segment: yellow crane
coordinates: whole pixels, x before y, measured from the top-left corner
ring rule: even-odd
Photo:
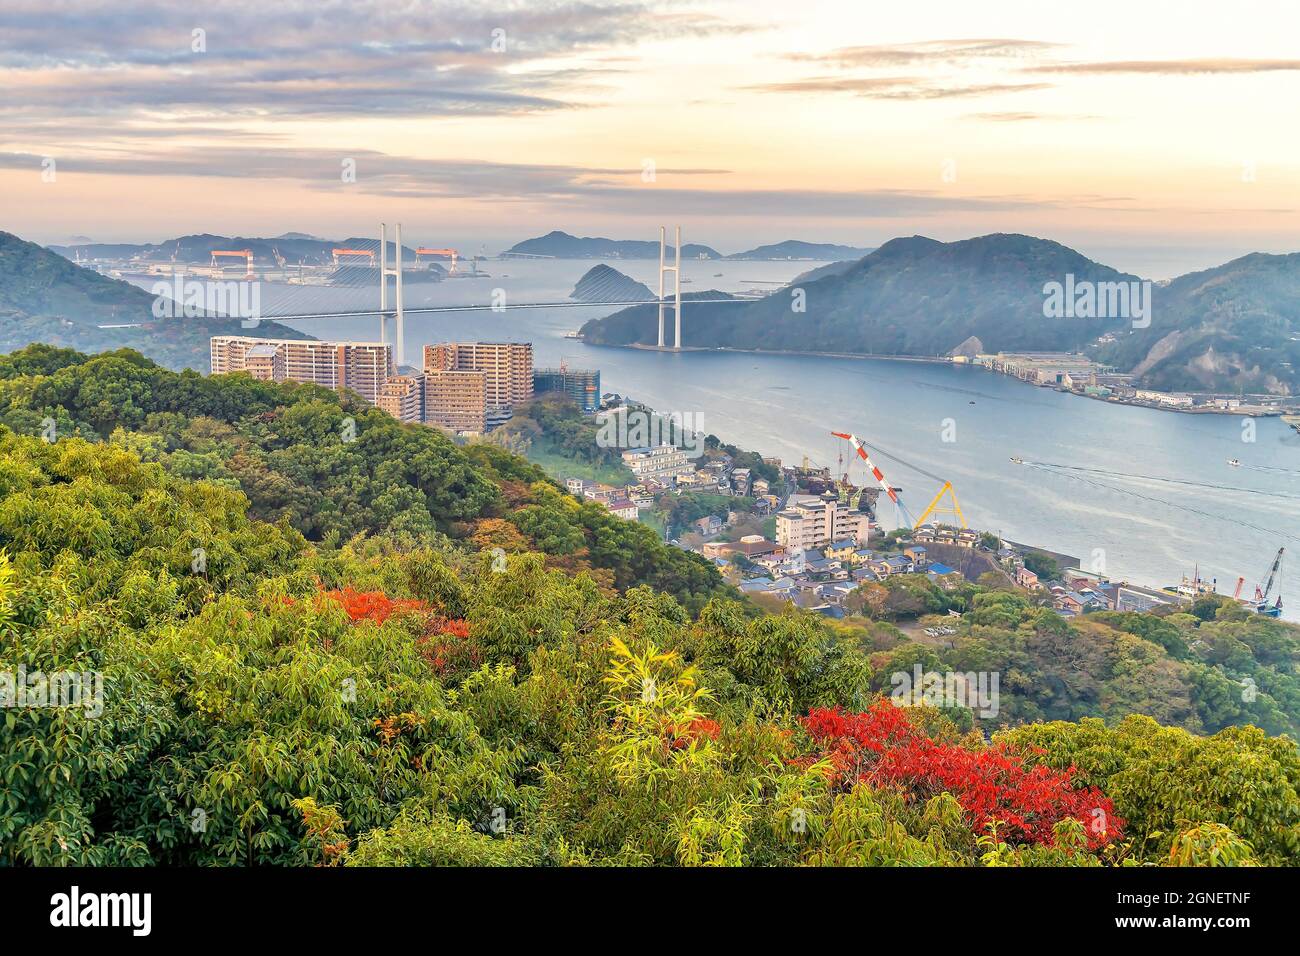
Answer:
[[[919,526],[925,524],[928,518],[935,515],[944,515],[955,517],[960,528],[967,528],[967,522],[961,509],[954,489],[951,483],[945,480],[940,490],[917,520],[916,525]],[[941,506],[941,502],[945,495],[949,496],[951,501],[951,507]]]
[[[930,517],[943,515],[955,518],[959,527],[965,529],[968,525],[959,504],[953,485],[948,481],[877,447],[874,451],[906,467],[940,483],[941,487],[919,518],[910,522],[913,527],[922,526]],[[848,441],[899,510],[902,515],[911,519],[898,494],[898,489],[886,481],[880,470],[868,457],[866,443],[851,433],[831,432],[834,436]],[[950,507],[941,503],[946,495],[951,501]]]

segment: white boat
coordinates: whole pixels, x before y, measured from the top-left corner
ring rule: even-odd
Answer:
[[[1227,464],[1234,467],[1238,467],[1242,464],[1237,458],[1231,458],[1233,459],[1228,459]]]

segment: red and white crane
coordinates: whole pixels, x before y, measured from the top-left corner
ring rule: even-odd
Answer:
[[[335,268],[339,268],[343,264],[340,257],[365,257],[368,261],[368,266],[373,268],[375,264],[375,251],[368,249],[332,248],[333,264]]]
[[[245,278],[250,280],[254,278],[253,268],[254,258],[253,250],[246,249],[242,250],[211,250],[211,267],[215,270],[222,268],[218,262],[218,257],[232,257],[245,259],[246,263]]]
[[[420,263],[422,255],[438,259],[445,258],[450,258],[450,265],[449,274],[454,275],[457,273],[457,262],[460,255],[457,249],[449,248],[432,248],[420,247],[416,249],[416,262]]]
[[[876,480],[895,504],[899,514],[911,527],[920,527],[933,515],[949,515],[955,518],[959,527],[966,528],[967,524],[958,502],[955,490],[950,482],[895,455],[877,450],[906,467],[940,483],[940,489],[918,519],[914,519],[899,497],[898,490],[887,481],[881,471],[870,459],[864,443],[856,435],[849,433],[831,432],[833,436],[847,440],[871,471]],[[941,504],[946,494],[951,500],[951,507]]]
[[[865,463],[877,481],[896,505],[901,507],[901,502],[894,488],[887,482],[879,468],[872,462],[861,441],[854,435],[850,433],[844,433],[832,432],[832,436],[849,441],[858,455]]]

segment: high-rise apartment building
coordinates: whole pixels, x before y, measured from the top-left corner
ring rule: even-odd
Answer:
[[[487,413],[487,374],[481,371],[433,370],[422,375],[424,386],[424,422],[456,432],[484,433],[488,429]]]
[[[243,353],[245,371],[255,378],[267,381],[280,381],[285,379],[285,357],[283,351],[273,344],[257,344]]]
[[[347,342],[327,342],[312,340],[278,340],[239,336],[213,336],[210,341],[211,370],[213,374],[244,371],[262,379],[313,382],[332,389],[350,389],[372,404],[377,404],[381,388],[394,371],[390,344]]]
[[[484,373],[485,393],[485,419],[489,428],[507,421],[511,416],[515,405],[531,400],[534,394],[532,343],[472,343],[444,343],[424,346],[424,369],[426,373],[445,371],[476,371]]]
[[[378,407],[400,421],[411,423],[424,422],[425,414],[425,376],[421,375],[415,376],[399,375],[388,379],[380,389],[378,401]]]

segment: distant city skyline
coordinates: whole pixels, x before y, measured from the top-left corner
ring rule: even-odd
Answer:
[[[948,240],[995,232],[1023,232],[1059,240],[1109,264],[1159,278],[1253,251],[1300,251],[1300,133],[1290,119],[1300,95],[1300,61],[1294,50],[1300,7],[1281,2],[1092,3],[1085,12],[1028,2],[870,6],[729,0],[562,3],[214,3],[186,10],[159,2],[50,4],[11,0],[0,11],[0,71],[11,94],[0,108],[0,228],[37,241],[154,241],[187,233],[369,235],[376,219],[403,220],[410,235],[492,251],[551,229],[618,238],[651,238],[658,222],[682,223],[687,238],[730,252],[788,238],[866,246],[917,233]]]

